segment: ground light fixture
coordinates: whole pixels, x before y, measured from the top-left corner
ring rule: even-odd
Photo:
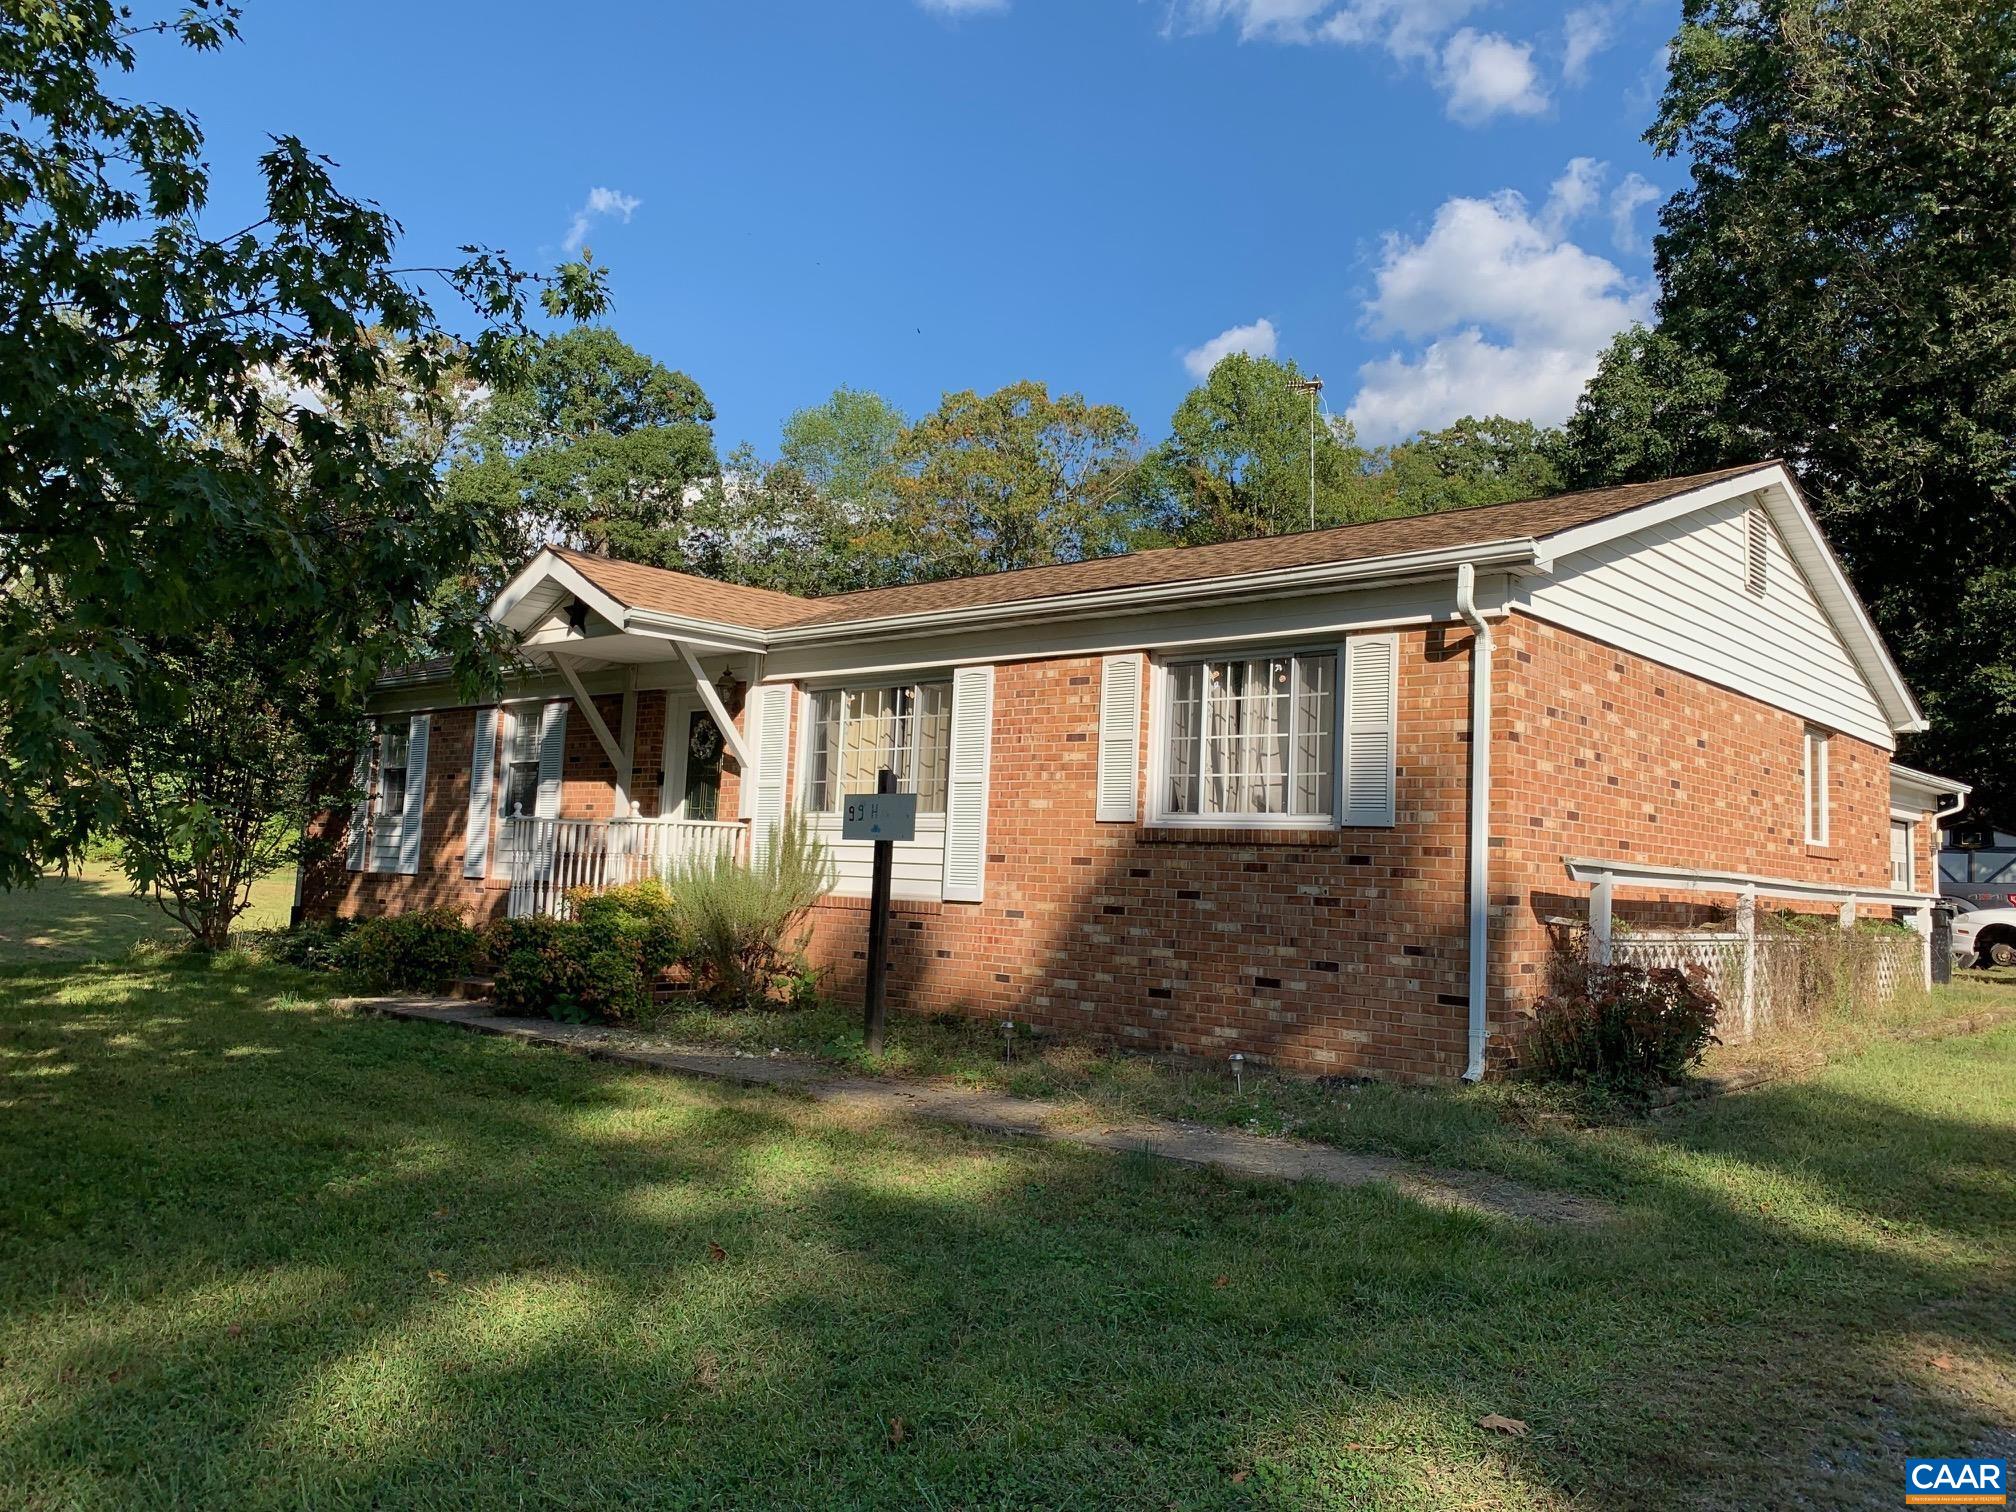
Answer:
[[[1235,1081],[1235,1092],[1243,1095],[1243,1073],[1245,1061],[1245,1057],[1242,1052],[1234,1051],[1229,1058]]]
[[[1015,1027],[1013,1019],[1003,1019],[1001,1026],[1003,1041],[1003,1057],[1005,1062],[1012,1062],[1014,1058],[1014,1035]]]

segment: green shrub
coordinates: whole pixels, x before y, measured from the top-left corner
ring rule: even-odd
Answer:
[[[644,1023],[652,1017],[652,989],[662,972],[680,959],[683,950],[670,894],[658,882],[644,882],[598,894],[578,893],[569,896],[574,919],[527,918],[498,921],[488,932],[487,947],[495,972],[494,1001],[507,1012],[548,1016],[563,1022]]]
[[[311,970],[332,971],[338,969],[338,958],[342,943],[355,926],[354,920],[338,918],[305,922],[292,928],[245,931],[239,939],[259,960]]]
[[[1715,1040],[1713,1029],[1719,1005],[1702,968],[1651,968],[1629,963],[1587,967],[1561,991],[1535,1004],[1534,1019],[1520,1045],[1521,1062],[1544,1077],[1639,1092],[1678,1081]]]
[[[333,958],[338,968],[369,986],[382,989],[434,991],[469,973],[479,956],[482,940],[458,909],[439,907],[365,919],[343,934],[333,947]]]
[[[692,863],[675,872],[671,886],[686,947],[685,959],[699,989],[717,1005],[732,1009],[759,1007],[772,1002],[779,989],[802,977],[805,935],[792,936],[803,916],[832,886],[835,874],[831,858],[801,814],[778,826],[764,859],[745,865],[728,855]]]

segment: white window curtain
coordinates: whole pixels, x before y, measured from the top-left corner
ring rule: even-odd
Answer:
[[[810,696],[805,805],[811,813],[836,814],[846,792],[874,792],[880,770],[886,766],[895,773],[899,791],[916,793],[920,814],[943,814],[946,810],[951,743],[952,685],[946,681],[884,687],[819,690]]]
[[[1334,653],[1295,654],[1215,659],[1177,664],[1169,672],[1165,805],[1170,815],[1238,821],[1287,819],[1329,823],[1335,816],[1336,658]]]

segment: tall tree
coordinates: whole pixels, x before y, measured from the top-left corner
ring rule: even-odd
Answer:
[[[1137,429],[1123,408],[1089,403],[1081,395],[1052,396],[1041,382],[1021,381],[984,396],[968,391],[945,395],[938,408],[907,429],[897,449],[893,510],[867,538],[867,548],[889,562],[900,581],[914,581],[1003,570],[1104,555],[1127,548],[1138,527],[1138,506],[1128,483],[1136,462]]]
[[[1526,421],[1491,415],[1483,418],[1465,417],[1438,431],[1425,431],[1391,448],[1383,457],[1380,478],[1397,513],[1412,514],[1537,498],[1560,491],[1564,484],[1555,459],[1559,435]]]
[[[892,498],[891,475],[908,422],[902,411],[878,394],[842,386],[821,404],[796,411],[783,423],[778,460],[826,498],[857,513],[888,505]]]
[[[447,476],[448,496],[464,507],[491,506],[509,525],[511,565],[550,540],[674,569],[686,565],[686,513],[700,488],[719,473],[712,431],[714,410],[697,382],[639,352],[606,327],[584,325],[539,343],[522,378],[497,391],[469,427]]]
[[[1657,250],[1660,331],[1727,384],[1720,408],[1793,465],[1936,724],[1911,757],[1978,782],[1977,800],[2004,816],[2016,811],[2016,559],[2007,547],[2016,509],[2016,197],[2016,9],[1963,0],[1687,0],[1651,142],[1690,161],[1691,186],[1663,208]]]
[[[899,583],[904,561],[881,550],[877,539],[896,506],[896,456],[908,424],[901,412],[875,393],[842,388],[821,404],[796,411],[784,422],[778,458],[765,461],[747,444],[737,448],[722,473],[705,488],[689,515],[688,555],[693,569],[724,580],[804,594],[832,593]]]
[[[1305,529],[1311,525],[1311,449],[1315,454],[1315,525],[1331,525],[1382,517],[1396,511],[1378,485],[1367,476],[1368,454],[1358,446],[1348,422],[1318,415],[1312,428],[1312,397],[1294,387],[1303,377],[1295,364],[1235,352],[1218,362],[1204,382],[1187,395],[1172,417],[1170,437],[1154,450],[1142,471],[1140,488],[1153,499],[1157,524],[1167,539],[1180,544],[1202,544]]]
[[[1679,476],[1764,457],[1773,444],[1729,404],[1728,380],[1709,358],[1696,353],[1665,331],[1636,324],[1613,339],[1577,403],[1554,452],[1570,486],[1589,487]]]
[[[426,647],[454,651],[472,678],[486,668],[486,624],[448,584],[487,548],[487,519],[446,499],[428,463],[369,417],[390,392],[430,407],[462,377],[493,386],[516,378],[528,338],[523,305],[533,282],[499,256],[471,248],[457,267],[401,270],[392,258],[399,227],[383,212],[338,191],[325,161],[284,135],[260,158],[264,209],[252,224],[219,235],[201,223],[211,180],[196,122],[181,110],[133,100],[122,82],[152,45],[211,51],[237,35],[237,11],[214,0],[188,0],[152,19],[108,0],[0,7],[0,408],[9,430],[0,452],[0,885],[17,885],[73,855],[95,827],[134,837],[200,824],[215,798],[188,781],[148,820],[123,773],[126,737],[150,720],[230,725],[202,712],[202,646],[222,633],[260,660],[262,675],[316,691],[299,718],[355,712],[380,668]],[[573,264],[544,283],[548,311],[585,316],[604,304],[600,271]],[[431,283],[469,306],[460,340],[445,328],[423,291]]]

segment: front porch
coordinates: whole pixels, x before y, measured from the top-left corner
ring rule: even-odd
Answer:
[[[738,820],[690,820],[678,817],[636,817],[602,820],[540,818],[521,816],[507,818],[502,825],[502,853],[509,878],[508,917],[569,917],[568,893],[583,889],[595,892],[654,878],[665,882],[684,867],[723,859],[746,860],[748,824]]]
[[[752,762],[741,719],[746,691],[760,677],[761,659],[749,637],[725,626],[665,623],[642,626],[594,588],[563,561],[540,587],[509,604],[504,623],[522,634],[520,657],[553,675],[537,722],[528,714],[506,719],[497,838],[501,874],[509,880],[507,915],[568,917],[568,894],[673,877],[682,867],[723,858],[748,860],[749,796],[744,784]],[[569,722],[592,741],[592,755],[563,728]],[[570,718],[555,723],[556,706]]]

